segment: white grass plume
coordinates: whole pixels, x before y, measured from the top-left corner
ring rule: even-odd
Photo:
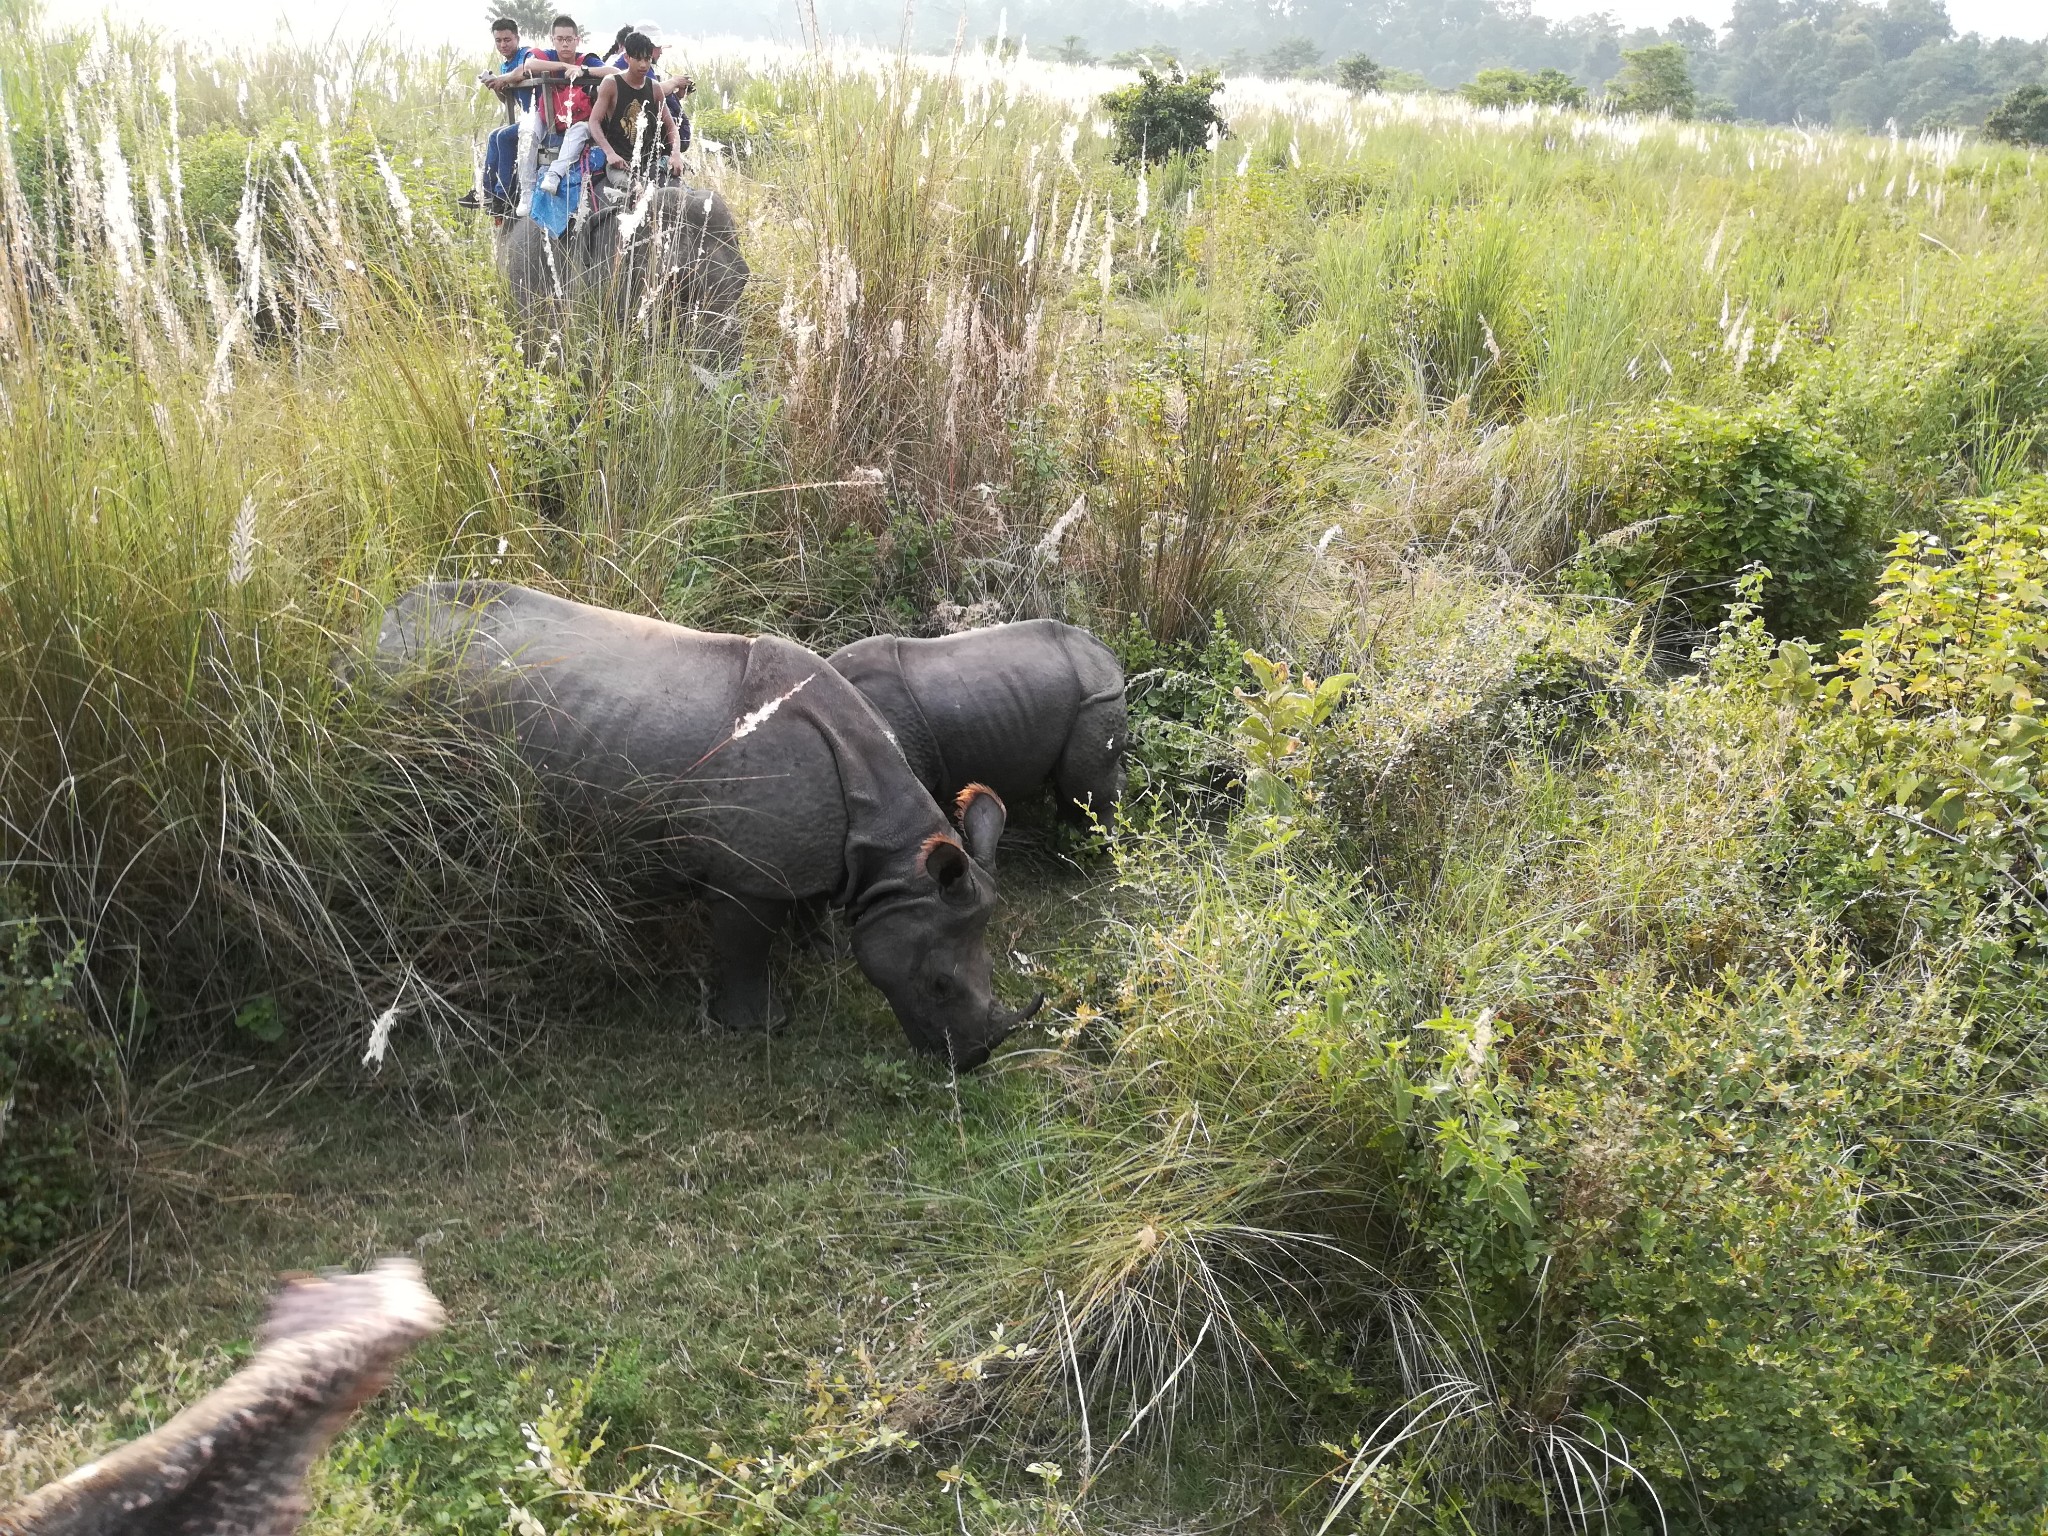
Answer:
[[[231,528],[228,547],[229,563],[227,578],[230,586],[238,588],[246,584],[254,572],[258,544],[255,536],[256,518],[256,500],[252,497],[246,497]]]
[[[1061,544],[1074,525],[1087,515],[1088,507],[1085,492],[1076,496],[1069,507],[1047,530],[1035,547],[1035,555],[1039,560],[1048,562],[1057,558]]]
[[[399,1005],[395,1002],[373,1021],[362,1065],[381,1068],[387,1053],[391,1033],[399,1017]]]

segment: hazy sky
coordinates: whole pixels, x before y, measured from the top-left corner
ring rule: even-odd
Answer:
[[[1613,13],[1624,25],[1663,25],[1677,15],[1691,15],[1716,26],[1726,25],[1731,8],[1729,0],[1610,0],[1533,0],[1533,9],[1543,16],[1562,19],[1594,10]],[[1948,13],[1958,32],[1978,31],[1991,36],[2009,35],[2035,40],[2048,38],[2048,0],[1947,0]]]
[[[477,27],[482,7],[476,0],[350,0],[47,0],[47,13],[59,20],[89,18],[109,9],[118,15],[147,18],[178,33],[220,32],[239,41],[261,40],[288,14],[297,37],[316,40],[338,27],[351,35],[378,26],[394,26],[403,36],[434,41],[477,41],[481,51],[489,45]],[[1718,25],[1726,23],[1730,0],[1533,0],[1534,8],[1545,16],[1563,18],[1597,9],[1611,12],[1626,25],[1661,24],[1682,13]],[[1949,12],[1959,30],[2041,39],[2048,36],[2048,0],[1948,0]],[[677,14],[675,5],[645,0],[622,7],[614,0],[601,7],[608,31],[613,15],[636,9],[658,16]],[[708,19],[716,11],[687,8]],[[793,3],[789,33],[795,32]],[[927,0],[925,8],[943,1]]]

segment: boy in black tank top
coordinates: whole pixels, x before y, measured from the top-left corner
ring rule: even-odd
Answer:
[[[652,174],[665,148],[668,170],[679,178],[683,172],[680,136],[666,99],[651,75],[654,45],[644,33],[634,32],[625,41],[626,70],[602,81],[590,118],[591,131],[610,162],[607,170],[644,176]]]

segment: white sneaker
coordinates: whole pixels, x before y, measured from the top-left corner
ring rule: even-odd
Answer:
[[[552,196],[560,192],[562,185],[562,177],[558,174],[551,171],[540,180],[540,190]]]

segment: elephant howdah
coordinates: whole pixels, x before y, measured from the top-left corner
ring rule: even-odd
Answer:
[[[787,640],[706,633],[500,583],[423,584],[386,611],[377,644],[385,673],[420,671],[443,686],[466,716],[505,733],[570,814],[594,819],[634,852],[663,892],[708,901],[719,968],[713,1015],[732,1028],[767,1028],[777,1014],[767,968],[769,944],[795,902],[822,898],[847,910],[860,969],[885,994],[912,1044],[971,1069],[1037,1007],[1012,1013],[995,1006],[985,934],[996,891],[986,867],[1003,826],[999,801],[968,818],[964,843],[914,776],[863,696],[819,657]]]
[[[1106,827],[1112,825],[1122,788],[1128,738],[1123,669],[1107,646],[1083,630],[1049,620],[1032,620],[926,639],[878,636],[852,643],[829,656],[831,665],[855,685],[887,722],[918,778],[941,804],[953,804],[970,784],[986,784],[1013,806],[1053,783],[1063,812],[1076,816],[1089,811]]]
[[[718,192],[699,188],[655,187],[629,205],[612,205],[596,210],[558,240],[528,217],[507,219],[497,228],[497,261],[512,290],[516,326],[529,353],[538,355],[557,334],[572,348],[604,334],[644,334],[657,342],[692,346],[714,357],[723,368],[738,364],[741,339],[739,306],[749,274],[730,209]]]

